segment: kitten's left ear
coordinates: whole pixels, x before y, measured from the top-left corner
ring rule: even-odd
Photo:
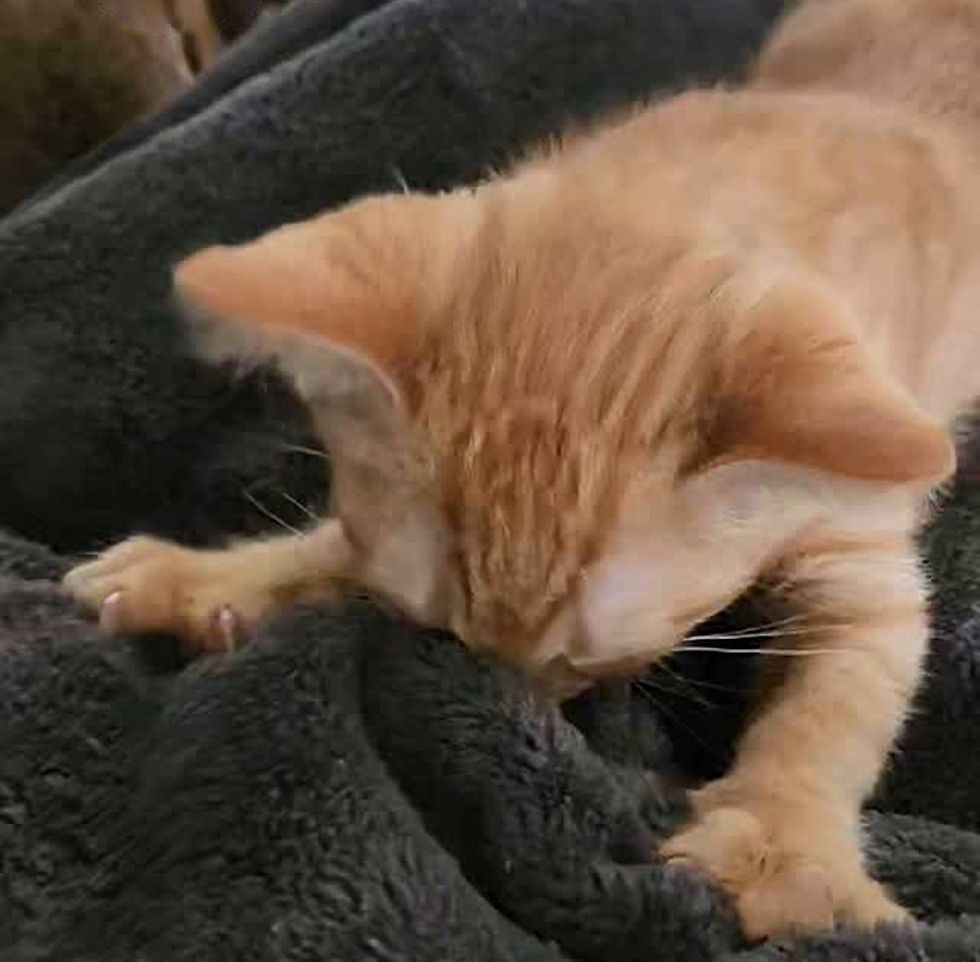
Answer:
[[[424,333],[427,299],[435,297],[466,237],[470,196],[393,195],[371,198],[314,219],[283,227],[245,245],[207,248],[183,261],[175,270],[175,290],[192,323],[195,345],[206,359],[248,361],[275,358],[308,400],[345,396],[399,405],[407,400],[403,374],[415,356]]]
[[[774,460],[814,468],[857,479],[887,483],[939,483],[955,468],[955,450],[947,432],[924,412],[908,392],[885,371],[859,331],[838,307],[810,290],[771,291],[753,309],[743,334],[732,350],[716,390],[718,417],[713,430],[715,447],[723,460],[752,459]]]

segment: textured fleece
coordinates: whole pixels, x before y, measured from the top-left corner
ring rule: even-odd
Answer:
[[[140,528],[199,542],[301,519],[290,498],[321,506],[327,482],[324,460],[290,449],[314,444],[296,401],[271,374],[238,383],[185,357],[167,291],[172,261],[202,244],[240,239],[366,192],[398,186],[441,187],[472,180],[562,123],[687,82],[736,75],[781,6],[756,0],[401,0],[334,20],[343,5],[302,0],[225,60],[225,79],[140,129],[80,175],[0,222],[0,523],[11,533],[0,537],[0,958],[58,962],[553,960],[701,962],[977,962],[980,958],[980,566],[980,494],[968,452],[961,483],[923,543],[937,577],[936,632],[930,675],[908,733],[867,821],[873,869],[923,921],[917,930],[845,933],[748,950],[725,898],[705,880],[657,863],[650,852],[684,815],[682,781],[718,770],[728,759],[752,665],[734,656],[679,655],[670,669],[634,687],[608,685],[560,712],[534,698],[522,678],[440,634],[418,631],[363,604],[288,613],[238,654],[185,666],[167,638],[107,644],[56,587],[68,554]],[[753,617],[745,604],[723,617],[731,625]]]

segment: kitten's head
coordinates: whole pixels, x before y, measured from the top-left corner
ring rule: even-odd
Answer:
[[[425,622],[452,628],[471,646],[490,648],[534,671],[560,671],[581,678],[645,665],[679,641],[690,627],[733,600],[806,533],[833,516],[837,527],[893,524],[894,504],[877,519],[872,507],[926,488],[951,470],[950,441],[875,364],[843,309],[812,281],[763,264],[749,265],[670,235],[654,242],[630,217],[600,216],[585,203],[550,196],[548,185],[496,183],[470,192],[373,198],[310,221],[282,228],[246,246],[207,249],[178,266],[177,292],[198,319],[198,342],[211,358],[246,360],[275,356],[311,406],[335,462],[335,503],[359,563],[351,577]]]

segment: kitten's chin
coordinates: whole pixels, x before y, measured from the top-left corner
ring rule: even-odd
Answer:
[[[533,677],[537,688],[548,697],[563,701],[576,697],[602,679],[615,678],[631,678],[644,672],[649,666],[651,659],[622,659],[599,664],[591,662],[586,670],[577,666],[563,653],[535,670]]]
[[[536,689],[545,697],[559,702],[569,700],[584,692],[594,684],[595,679],[581,673],[568,663],[563,655],[536,670],[532,677]]]

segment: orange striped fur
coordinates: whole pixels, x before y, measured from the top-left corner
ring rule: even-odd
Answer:
[[[178,267],[177,288],[196,318],[200,350],[215,358],[276,357],[307,399],[334,457],[336,516],[309,535],[204,554],[144,540],[124,545],[69,575],[69,586],[116,630],[175,629],[203,648],[228,644],[230,625],[257,620],[282,597],[315,596],[340,578],[390,599],[420,621],[450,627],[473,647],[488,648],[563,687],[646,666],[751,585],[765,584],[796,619],[772,645],[789,650],[779,684],[766,690],[728,776],[696,793],[696,820],[663,847],[663,857],[699,865],[730,890],[751,938],[845,922],[868,925],[905,916],[862,865],[859,810],[884,764],[918,680],[927,635],[924,582],[911,539],[933,489],[953,472],[952,425],[976,398],[980,320],[980,0],[810,0],[781,25],[744,90],[693,91],[554,144],[487,184],[442,195],[375,197],[238,247],[205,250]]]

